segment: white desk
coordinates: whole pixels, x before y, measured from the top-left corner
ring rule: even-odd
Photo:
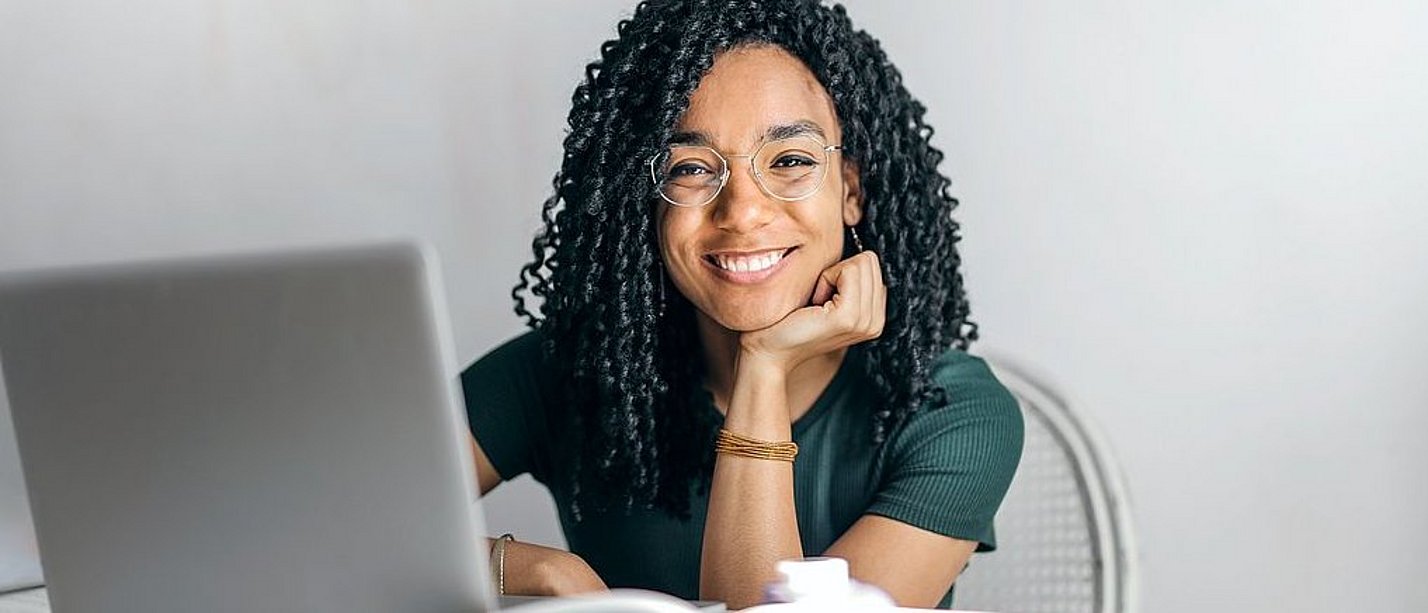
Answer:
[[[49,613],[50,609],[46,591],[42,588],[27,590],[0,595],[0,613]]]
[[[0,613],[49,613],[50,609],[46,591],[42,588],[28,590],[2,595],[0,595]],[[933,610],[925,609],[898,608],[897,611],[910,613],[921,612],[933,613]],[[975,613],[977,612],[965,611],[960,613]]]

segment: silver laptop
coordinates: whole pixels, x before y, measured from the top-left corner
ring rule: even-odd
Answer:
[[[378,246],[50,271],[0,277],[0,355],[51,605],[56,612],[469,612],[494,608],[463,410],[456,398],[454,358],[434,267],[421,249],[408,245]]]
[[[0,594],[35,587],[42,583],[38,550],[36,544],[13,432],[3,379],[0,376]]]

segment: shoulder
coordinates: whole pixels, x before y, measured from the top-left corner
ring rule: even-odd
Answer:
[[[531,330],[514,337],[492,349],[464,369],[461,375],[463,383],[487,377],[508,375],[512,372],[537,368],[544,360],[542,345],[542,337],[537,331]]]
[[[947,392],[950,400],[955,396],[964,396],[968,400],[996,400],[1004,404],[1008,402],[1015,403],[1014,399],[1008,390],[1000,382],[984,359],[967,353],[961,349],[951,348],[936,358],[929,368],[929,380]]]
[[[499,356],[504,359],[541,359],[542,353],[542,343],[543,337],[539,331],[533,330],[526,330],[490,350],[482,359],[491,356]]]
[[[1018,402],[983,359],[952,349],[936,358],[928,374],[930,383],[940,389],[941,398],[911,414],[891,432],[886,442],[884,473],[878,496],[867,512],[884,516],[953,538],[978,542],[981,552],[996,548],[992,522],[1019,464],[1023,443],[1023,420]]]
[[[544,412],[557,404],[556,390],[562,389],[558,380],[560,375],[551,367],[542,347],[543,336],[537,331],[527,331],[490,350],[464,369],[460,375],[460,383],[472,426],[489,421],[491,416],[541,420]]]
[[[928,382],[941,390],[942,400],[919,409],[896,430],[890,440],[894,453],[905,454],[924,452],[946,453],[975,451],[994,463],[1010,462],[1014,467],[1020,456],[1024,426],[1018,401],[997,378],[984,359],[954,348],[943,353],[931,364],[928,374]]]
[[[514,337],[484,354],[461,373],[460,380],[469,426],[480,448],[503,478],[509,479],[529,471],[542,480],[549,467],[546,458],[550,433],[548,426],[551,421],[546,414],[556,404],[553,390],[560,389],[552,380],[552,369],[546,367],[540,333],[530,331]]]

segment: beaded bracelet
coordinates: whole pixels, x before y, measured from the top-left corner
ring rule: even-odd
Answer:
[[[715,452],[749,458],[793,462],[798,452],[798,445],[791,441],[778,442],[764,441],[744,436],[721,428],[718,434],[715,444]]]

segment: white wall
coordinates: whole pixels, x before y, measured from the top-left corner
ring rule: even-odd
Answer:
[[[891,11],[859,10],[928,104],[965,209],[968,280],[986,344],[1036,363],[1058,380],[1107,431],[1126,467],[1143,544],[1146,611],[1239,610],[1249,611],[1428,610],[1428,490],[1428,317],[1428,22],[1428,6],[1415,2],[1095,2],[1072,3],[928,3]]]
[[[849,3],[855,20],[878,36],[927,107],[963,207],[966,272],[986,349],[1019,356],[1054,378],[1109,435],[1127,474],[1143,547],[1145,611],[1428,610],[1428,494],[1421,485],[1428,458],[1428,246],[1428,84],[1428,8],[1414,2],[860,2]],[[507,297],[557,163],[567,101],[583,66],[631,4],[623,0],[402,4],[153,1],[140,10],[118,2],[0,2],[0,268],[398,233],[427,237],[442,251],[462,358],[471,358],[519,330]],[[489,504],[492,528],[558,544],[548,502],[527,482],[503,486]]]
[[[142,4],[98,0],[0,1],[0,270],[110,260],[390,237],[419,237],[435,243],[443,259],[459,354],[466,359],[521,330],[506,295],[527,255],[550,170],[559,158],[563,91],[579,71],[566,54],[521,63],[555,76],[541,92],[519,79],[503,34],[510,21],[534,17],[512,14],[510,3],[443,0],[412,2],[150,0]],[[491,523],[549,543],[561,542],[548,502],[543,516],[526,523]],[[517,508],[534,489],[527,483],[513,487]],[[17,463],[10,445],[0,445],[0,462]],[[11,437],[7,419],[0,436]]]

